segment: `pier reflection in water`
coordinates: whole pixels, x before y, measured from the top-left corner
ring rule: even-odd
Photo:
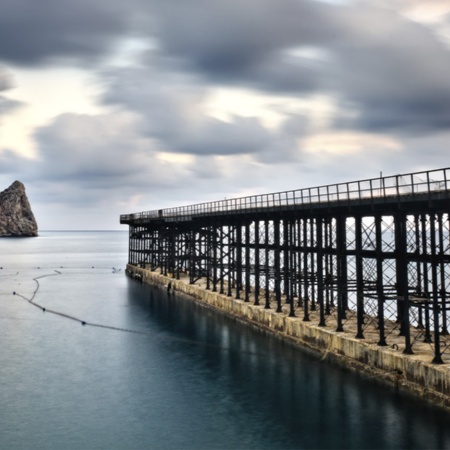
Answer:
[[[135,316],[132,320],[145,320],[148,327],[156,331],[154,348],[172,363],[161,370],[170,372],[170,397],[178,406],[168,412],[167,419],[174,423],[184,443],[197,442],[192,447],[210,445],[217,448],[377,448],[446,448],[450,446],[450,416],[413,399],[408,398],[381,384],[377,384],[347,370],[335,367],[314,355],[308,355],[277,340],[204,308],[184,298],[130,281],[130,302],[134,307],[128,311]]]

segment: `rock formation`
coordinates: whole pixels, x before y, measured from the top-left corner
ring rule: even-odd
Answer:
[[[25,187],[20,181],[16,181],[8,188],[0,193],[0,236],[37,236],[38,229],[36,221],[25,192]]]

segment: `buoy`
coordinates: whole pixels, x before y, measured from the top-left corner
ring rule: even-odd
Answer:
[[[16,295],[16,293],[17,292],[13,291],[13,295]]]
[[[83,321],[81,323],[83,326],[87,324],[85,323],[87,322]]]

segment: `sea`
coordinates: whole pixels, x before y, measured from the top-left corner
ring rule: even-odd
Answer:
[[[126,231],[42,231],[36,238],[0,238],[0,449],[84,449],[193,449],[450,449],[450,415],[420,400],[401,394],[394,389],[332,364],[201,306],[184,297],[142,284],[125,276],[128,236]]]

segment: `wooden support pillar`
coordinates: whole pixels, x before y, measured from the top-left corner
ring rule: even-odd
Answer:
[[[448,335],[448,323],[446,309],[446,276],[445,253],[446,250],[444,242],[444,225],[443,214],[439,212],[438,216],[439,234],[439,258],[440,286],[439,293],[441,300],[442,322],[442,326],[441,335]]]
[[[259,220],[255,220],[254,225],[254,229],[255,251],[255,262],[254,260],[255,268],[255,274],[254,301],[254,305],[258,306],[259,304],[260,288],[261,284],[260,279],[260,237],[259,228],[260,224]]]
[[[283,259],[282,257],[283,289],[283,293],[286,297],[286,303],[290,303],[290,265],[290,240],[291,242],[290,233],[290,221],[286,219],[283,219],[283,234],[282,251]]]
[[[430,310],[429,305],[431,296],[429,288],[429,280],[428,265],[427,258],[428,260],[427,237],[427,218],[426,214],[422,214],[421,217],[422,258],[423,266],[423,283],[424,291],[423,289],[424,301],[424,319],[425,333],[424,342],[428,343],[432,342],[431,332],[430,317]]]
[[[287,235],[288,239],[286,245],[286,254],[287,252],[286,264],[288,268],[285,272],[287,280],[287,301],[289,305],[289,317],[295,317],[294,297],[295,295],[295,277],[296,271],[295,266],[296,262],[295,253],[293,249],[294,245],[295,235],[295,221],[289,220],[287,227]]]
[[[336,245],[337,267],[337,327],[336,332],[344,332],[343,323],[343,319],[345,318],[346,296],[347,291],[346,288],[347,281],[346,264],[346,220],[345,216],[338,216],[336,219]]]
[[[233,275],[235,268],[235,226],[230,225],[228,229],[228,266],[227,289],[227,296],[232,297],[232,288],[234,283],[234,279]]]
[[[319,326],[326,326],[325,317],[324,292],[324,271],[323,262],[324,258],[323,237],[323,219],[320,217],[316,219],[317,254],[317,274],[316,278],[317,282],[317,286],[318,300],[320,316],[319,322]]]
[[[270,309],[270,285],[269,281],[270,279],[270,275],[269,268],[270,270],[269,261],[269,256],[270,252],[269,245],[269,220],[265,218],[264,224],[265,238],[264,236],[265,242],[265,309]]]
[[[383,258],[384,260],[382,244],[382,230],[381,226],[382,218],[378,213],[375,217],[375,227],[376,249],[376,258],[377,278],[376,282],[377,300],[377,313],[379,336],[378,346],[387,346],[385,336],[384,309],[385,294],[384,296],[383,273]]]
[[[251,261],[250,254],[251,250],[250,239],[250,222],[246,220],[245,227],[245,241],[244,245],[245,249],[245,293],[244,302],[250,302],[249,296],[250,298],[251,286]]]
[[[406,215],[398,213],[394,218],[395,222],[395,245],[396,267],[396,280],[397,298],[401,299],[403,307],[400,317],[401,321],[401,333],[405,339],[405,345],[404,354],[413,354],[410,335],[410,304],[408,288],[407,233]]]
[[[276,313],[282,312],[281,301],[281,269],[280,265],[281,257],[280,227],[280,219],[276,218],[273,222],[274,230],[274,244],[275,248],[274,255],[274,286],[277,305]]]
[[[222,225],[218,227],[220,231],[219,234],[219,261],[220,261],[219,265],[220,275],[219,273],[220,284],[220,288],[219,292],[220,294],[224,294],[224,288],[225,268],[225,264],[224,260],[225,256],[225,250],[224,252],[225,242],[224,243],[225,236],[224,229],[224,225]]]
[[[304,219],[303,222],[303,281],[304,300],[303,298],[304,314],[303,321],[310,321],[309,312],[309,279],[308,266],[309,268],[308,261],[308,245],[307,247],[308,239],[308,219]]]
[[[242,274],[243,270],[242,263],[242,249],[243,245],[242,238],[242,227],[241,223],[236,223],[235,230],[235,265],[234,263],[235,269],[235,298],[240,300],[240,294],[242,287]]]
[[[310,256],[310,278],[311,282],[310,286],[311,290],[311,296],[310,311],[316,311],[316,285],[317,281],[316,276],[316,269],[317,247],[317,243],[315,242],[315,238],[317,226],[317,218],[310,218],[310,240],[311,246],[310,244],[311,249]]]
[[[355,251],[356,273],[356,286],[357,328],[357,333],[355,337],[358,339],[364,339],[363,329],[364,323],[364,289],[363,270],[362,247],[362,217],[358,216],[355,219]]]
[[[303,278],[302,272],[303,270],[303,255],[304,251],[303,232],[303,228],[302,224],[304,219],[297,219],[297,227],[296,231],[297,237],[297,248],[298,248],[296,257],[297,263],[297,268],[296,279],[298,300],[297,307],[303,307],[304,303],[304,286],[302,282]]]
[[[433,212],[430,216],[430,230],[431,250],[432,288],[432,306],[434,326],[434,357],[431,363],[438,364],[443,364],[442,355],[440,348],[440,315],[439,292],[438,277],[437,273],[438,265],[438,260],[436,250],[436,220],[435,215]]]

